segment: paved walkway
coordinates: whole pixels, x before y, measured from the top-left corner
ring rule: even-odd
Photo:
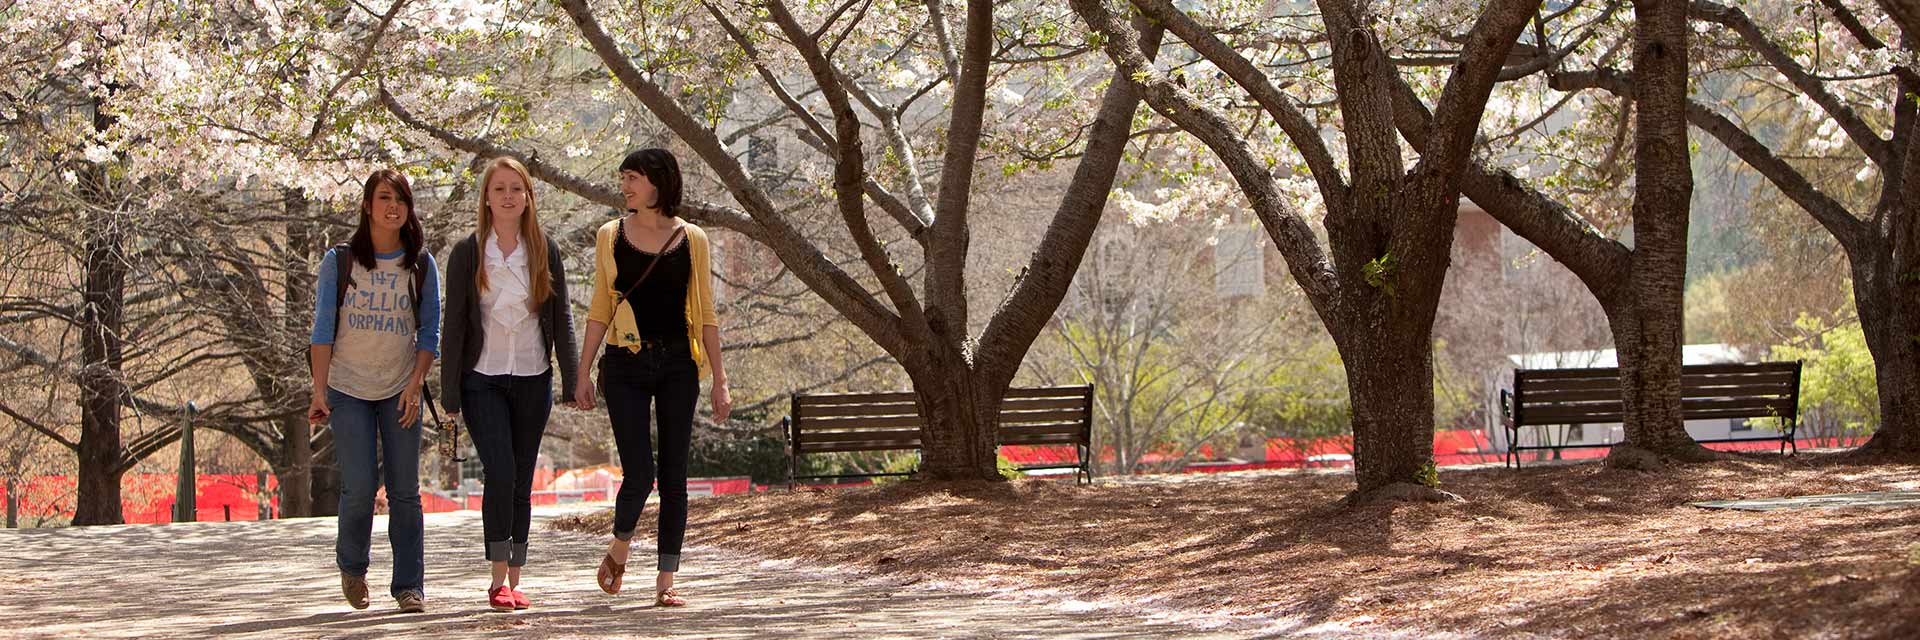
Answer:
[[[334,519],[14,530],[0,530],[0,583],[8,586],[4,636],[31,638],[604,638],[608,637],[711,638],[1243,638],[1263,635],[1250,625],[1205,629],[1130,614],[886,584],[876,580],[841,580],[820,572],[690,547],[680,585],[694,604],[681,610],[651,607],[650,554],[636,553],[626,593],[610,597],[596,588],[593,573],[605,544],[597,537],[545,530],[543,521],[581,507],[538,508],[526,590],[536,608],[516,613],[496,613],[485,608],[486,566],[480,557],[478,512],[427,515],[428,612],[397,614],[386,588],[390,556],[385,546],[385,517],[374,522],[373,608],[354,612],[341,598],[332,558]]]

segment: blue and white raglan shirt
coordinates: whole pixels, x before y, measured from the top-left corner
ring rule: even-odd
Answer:
[[[315,316],[311,345],[332,344],[333,350],[327,386],[360,400],[377,401],[397,396],[403,390],[414,366],[416,351],[426,351],[438,356],[440,320],[439,286],[436,263],[431,253],[423,252],[420,258],[425,280],[418,294],[421,307],[417,327],[410,290],[413,274],[401,264],[405,250],[375,255],[376,268],[370,271],[356,261],[346,264],[353,281],[344,304],[336,304],[337,276],[341,267],[335,251],[327,251],[316,277]]]

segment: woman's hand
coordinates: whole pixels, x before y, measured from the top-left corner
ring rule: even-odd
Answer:
[[[589,411],[595,409],[595,385],[591,375],[583,375],[576,383],[574,391],[574,408],[584,411]]]
[[[325,422],[329,419],[331,411],[324,391],[317,390],[311,394],[310,407],[307,417],[310,424],[320,424]]]
[[[421,413],[420,400],[421,391],[418,385],[410,384],[402,392],[399,398],[401,413],[399,422],[402,429],[412,428]]]
[[[722,423],[728,420],[732,406],[729,389],[726,380],[719,380],[712,386],[711,395],[711,404],[714,422]]]

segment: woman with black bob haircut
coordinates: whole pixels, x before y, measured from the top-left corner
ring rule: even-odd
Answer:
[[[610,595],[620,591],[630,543],[649,493],[657,479],[661,496],[657,543],[656,606],[684,606],[688,601],[674,588],[674,575],[679,569],[687,519],[687,473],[691,434],[701,377],[711,376],[711,402],[714,421],[726,421],[732,405],[721,357],[721,338],[712,296],[709,242],[703,229],[680,218],[684,184],[677,160],[664,148],[633,151],[620,165],[619,178],[627,214],[600,227],[596,236],[596,257],[589,318],[580,359],[581,371],[589,371],[600,354],[599,393],[605,397],[624,478],[616,498],[613,538],[598,571],[599,586]],[[590,409],[595,403],[596,387],[584,376],[573,391],[577,408]],[[648,430],[656,415],[659,437],[657,451]]]

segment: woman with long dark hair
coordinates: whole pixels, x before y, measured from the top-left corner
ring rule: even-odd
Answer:
[[[491,161],[479,179],[481,196],[476,231],[453,246],[449,259],[441,402],[451,418],[463,418],[483,468],[485,488],[482,506],[485,557],[491,566],[488,606],[501,611],[530,608],[530,601],[520,589],[522,567],[527,563],[533,481],[540,445],[553,404],[551,361],[557,357],[563,391],[575,386],[577,349],[569,307],[565,269],[557,243],[546,236],[539,222],[531,178],[521,162],[503,157]]]
[[[599,586],[609,594],[620,592],[631,540],[647,498],[657,478],[660,493],[655,600],[657,606],[684,606],[688,602],[674,587],[674,575],[679,569],[687,519],[687,471],[693,420],[701,377],[710,375],[712,411],[715,421],[725,421],[732,406],[720,352],[721,339],[712,297],[708,239],[702,228],[681,219],[682,177],[676,159],[664,149],[647,149],[631,153],[620,165],[620,185],[629,214],[603,225],[597,233],[593,294],[580,364],[590,369],[601,349],[599,384],[604,395],[624,476],[616,501],[612,541],[598,571]],[[595,385],[583,377],[574,390],[576,407],[589,410],[595,403]],[[658,456],[648,430],[657,414]]]
[[[315,317],[310,343],[313,391],[308,419],[314,423],[330,422],[340,477],[340,490],[336,558],[345,597],[355,610],[370,606],[367,582],[375,494],[384,481],[389,505],[389,537],[394,553],[390,592],[402,612],[425,610],[423,528],[418,477],[422,382],[438,352],[439,306],[438,282],[432,255],[424,249],[423,234],[407,179],[397,171],[382,168],[366,179],[356,229],[350,241],[327,252],[316,276]]]

